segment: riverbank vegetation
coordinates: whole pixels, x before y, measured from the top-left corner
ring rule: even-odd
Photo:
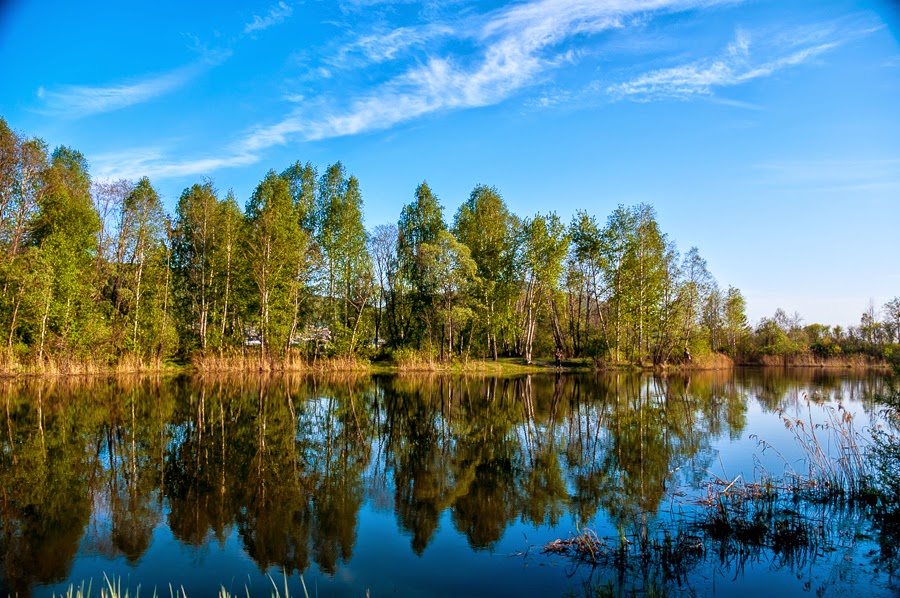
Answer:
[[[556,355],[591,365],[726,367],[732,363],[836,365],[881,363],[900,354],[900,298],[879,309],[871,305],[856,328],[806,325],[781,311],[752,329],[745,316],[745,301],[738,288],[719,286],[696,246],[683,253],[660,228],[652,205],[616,206],[606,218],[580,210],[567,225],[553,212],[522,217],[512,214],[497,189],[479,184],[451,218],[427,183],[420,184],[395,223],[365,229],[361,185],[339,162],[322,170],[299,161],[280,172],[269,170],[248,199],[219,191],[210,179],[186,187],[170,215],[150,180],[92,180],[86,159],[78,150],[61,146],[50,152],[45,141],[15,132],[0,118],[0,370],[8,372],[90,373],[96,371],[147,371],[191,364],[201,369],[297,369],[345,365],[356,370],[372,359],[392,363],[402,369],[449,369],[449,364],[512,356],[529,365],[540,358],[551,364]]]
[[[859,575],[862,566],[855,553],[859,542],[876,537],[879,550],[866,555],[874,558],[872,575],[880,569],[890,573],[888,588],[894,588],[893,575],[900,563],[900,439],[897,434],[900,417],[900,393],[892,382],[878,400],[887,407],[865,434],[855,426],[854,418],[839,402],[837,406],[806,397],[807,418],[796,419],[777,408],[803,455],[799,463],[785,462],[785,471],[781,476],[762,471],[758,479],[724,478],[713,475],[702,485],[701,495],[678,493],[682,500],[674,502],[668,513],[651,522],[620,529],[619,537],[601,536],[591,529],[584,529],[540,546],[541,555],[561,558],[576,566],[585,566],[598,574],[589,576],[586,595],[668,594],[683,591],[695,592],[691,580],[700,577],[728,579],[740,572],[752,578],[755,564],[763,563],[769,571],[785,570],[804,582],[804,589],[822,596],[853,570]],[[759,438],[760,450],[775,452],[779,449]]]

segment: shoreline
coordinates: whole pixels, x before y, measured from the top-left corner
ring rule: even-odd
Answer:
[[[103,367],[93,364],[70,362],[65,367],[49,367],[42,370],[31,365],[14,369],[0,368],[0,379],[45,378],[70,378],[122,376],[167,376],[188,375],[195,376],[237,374],[272,375],[276,374],[343,375],[487,375],[502,376],[532,374],[575,373],[648,373],[671,374],[749,369],[815,369],[832,371],[849,370],[891,371],[891,364],[863,359],[796,360],[779,358],[780,364],[767,360],[734,362],[729,358],[686,364],[655,365],[594,363],[587,359],[564,360],[558,369],[552,359],[540,359],[526,365],[521,358],[473,359],[463,362],[417,361],[410,363],[382,360],[371,361],[342,358],[320,359],[316,362],[248,359],[245,355],[234,358],[214,358],[214,363],[204,364],[195,362],[162,364],[155,366],[128,367],[124,364]]]

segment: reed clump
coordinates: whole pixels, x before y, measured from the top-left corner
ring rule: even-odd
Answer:
[[[873,491],[873,465],[867,454],[870,449],[870,441],[862,436],[855,426],[854,415],[845,408],[842,402],[832,405],[823,403],[816,398],[803,394],[806,410],[805,417],[794,417],[781,408],[776,410],[786,429],[793,434],[795,443],[801,452],[801,459],[806,471],[799,471],[785,460],[785,465],[789,471],[786,486],[796,492],[804,492],[809,498],[826,499],[839,498],[853,500],[868,497]],[[756,437],[763,451],[775,449],[771,445]],[[819,417],[814,417],[814,408],[818,411]]]
[[[96,356],[56,355],[47,355],[42,357],[20,358],[8,351],[0,354],[0,376],[92,376],[110,374],[155,373],[178,369],[177,365],[155,358],[144,358],[130,353],[115,357],[103,356],[102,351]]]
[[[435,359],[433,355],[429,352],[418,351],[406,349],[401,349],[393,353],[393,360],[399,372],[433,372],[449,370],[449,364],[445,364]]]
[[[776,478],[763,474],[759,480],[745,481],[741,475],[729,480],[714,476],[702,486],[701,495],[693,495],[688,511],[674,511],[632,536],[609,540],[589,530],[545,544],[542,553],[562,556],[574,563],[617,571],[617,586],[670,588],[674,583],[680,585],[690,571],[699,565],[725,567],[730,571],[740,571],[749,563],[767,562],[776,568],[785,567],[800,576],[811,575],[810,562],[826,560],[836,571],[843,567],[858,540],[877,530],[878,553],[874,557],[885,570],[894,570],[900,562],[900,442],[895,434],[876,430],[873,439],[857,430],[853,416],[841,403],[831,404],[804,395],[806,411],[799,416],[778,411],[782,421],[800,447],[803,465],[795,468],[785,460],[787,473]],[[896,405],[885,399],[889,429],[897,430],[900,394],[895,392]],[[777,451],[773,446],[757,438],[763,451]]]
[[[634,583],[639,577],[641,584],[631,583],[636,587],[665,587],[669,582],[683,580],[688,572],[701,563],[706,556],[706,548],[703,537],[686,528],[679,528],[672,534],[667,528],[652,534],[645,528],[631,536],[623,535],[614,539],[599,536],[592,529],[585,529],[564,539],[558,539],[544,545],[541,550],[542,554],[561,556],[577,564],[616,571],[618,580],[631,579]]]
[[[127,585],[122,586],[122,577],[108,577],[104,572],[103,576],[104,582],[98,593],[99,598],[140,598],[141,586],[137,586],[133,592]],[[59,598],[92,598],[93,581],[89,580],[86,586],[84,580],[77,586],[70,584],[66,591]],[[270,575],[269,579],[272,585],[272,590],[267,590],[269,598],[291,598],[287,575],[284,576],[283,585],[279,586]],[[217,594],[218,598],[248,598],[253,595],[249,587],[245,586],[242,592],[235,593],[221,585]],[[189,598],[183,587],[176,588],[169,584],[168,589],[169,598]],[[304,598],[310,598],[303,576],[300,576],[301,587]],[[155,587],[150,596],[155,598],[159,595]]]
[[[20,364],[16,373],[56,376],[68,376],[95,375],[108,371],[109,365],[105,360],[90,358],[82,358],[71,356],[50,356],[42,359]]]
[[[740,365],[747,365],[771,367],[790,367],[803,368],[808,367],[819,368],[886,369],[890,366],[885,359],[860,353],[832,356],[822,356],[807,352],[803,353],[776,355],[759,355],[741,359]]]
[[[214,352],[198,354],[192,358],[190,365],[193,370],[200,373],[233,372],[340,372],[365,372],[371,368],[368,360],[354,356],[320,357],[312,359],[292,352],[284,356],[276,356],[258,351]]]

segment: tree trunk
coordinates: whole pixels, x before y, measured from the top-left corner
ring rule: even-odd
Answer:
[[[141,252],[139,257],[135,297],[135,310],[134,317],[133,340],[133,350],[137,356],[140,354],[137,343],[139,323],[139,315],[141,295],[142,278],[143,262],[144,264],[143,248],[141,248]]]
[[[171,271],[171,248],[167,246],[166,257],[166,273],[164,294],[163,317],[161,328],[160,338],[158,346],[157,357],[157,361],[162,360],[162,354],[165,341],[165,335],[167,327],[168,317],[168,311],[169,291]]]
[[[10,352],[13,350],[13,342],[16,325],[17,316],[24,293],[24,286],[21,287],[16,299],[10,326],[10,331],[8,339],[8,345]]]
[[[52,295],[52,286],[48,288],[46,296],[44,312],[41,321],[41,328],[39,350],[39,361],[42,363],[45,338],[46,334],[46,325],[49,314]]]

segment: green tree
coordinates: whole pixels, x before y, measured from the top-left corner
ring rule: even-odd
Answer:
[[[288,335],[291,321],[290,282],[294,275],[293,265],[302,259],[303,244],[299,242],[301,235],[288,182],[273,171],[269,172],[257,187],[247,205],[246,212],[248,231],[246,250],[249,257],[251,275],[257,290],[257,300],[262,348],[264,354],[279,346],[286,347],[290,342]]]
[[[125,199],[123,207],[124,219],[128,224],[125,228],[128,232],[126,243],[129,248],[129,281],[126,288],[130,297],[129,314],[131,333],[130,351],[139,356],[146,354],[159,344],[157,325],[160,321],[161,296],[160,292],[165,276],[165,253],[164,248],[165,216],[157,193],[146,177],[141,179]],[[150,301],[144,296],[148,290],[156,300]],[[139,342],[139,331],[145,338],[145,342]],[[147,334],[155,330],[156,334]]]
[[[61,146],[53,152],[51,163],[45,174],[46,189],[32,223],[30,243],[38,249],[48,277],[41,283],[42,303],[38,349],[38,359],[42,361],[49,340],[61,351],[74,351],[81,356],[93,353],[106,333],[89,285],[97,249],[96,234],[100,228],[100,222],[90,196],[90,181],[86,161],[80,152]]]
[[[318,239],[321,246],[327,274],[327,296],[330,306],[329,320],[333,333],[337,328],[344,333],[341,341],[352,355],[354,350],[364,310],[371,296],[373,284],[371,259],[368,252],[367,237],[363,222],[362,211],[363,204],[357,179],[353,176],[347,177],[344,168],[339,162],[328,168],[320,184],[320,196],[318,214]]]
[[[302,164],[298,160],[280,175],[289,183],[295,217],[298,224],[299,236],[297,240],[299,247],[295,254],[296,262],[292,264],[293,274],[290,283],[289,294],[292,311],[290,330],[288,336],[290,342],[297,338],[304,314],[312,310],[312,294],[310,290],[313,276],[320,265],[321,252],[317,240],[316,224],[318,219],[317,201],[319,197],[319,186],[317,170],[309,163]]]
[[[685,359],[691,360],[691,346],[697,341],[696,334],[704,303],[713,287],[714,280],[708,270],[706,260],[701,257],[697,248],[693,246],[684,257],[682,267],[683,276],[682,291],[682,301],[684,308],[681,329]]]
[[[393,300],[404,305],[398,305],[395,309],[399,339],[411,341],[420,349],[426,332],[430,333],[429,324],[434,318],[434,314],[429,311],[433,306],[432,298],[428,295],[418,257],[420,245],[424,243],[434,243],[440,232],[447,229],[443,214],[443,208],[427,183],[423,182],[417,187],[413,201],[402,208],[398,224],[397,252],[401,279],[396,287],[397,292]],[[426,327],[421,326],[424,318]]]
[[[568,290],[568,313],[569,329],[575,354],[580,354],[589,344],[595,354],[600,344],[605,344],[607,332],[606,323],[601,306],[607,298],[608,288],[604,281],[604,273],[609,267],[600,227],[595,217],[584,211],[577,211],[569,228],[569,232],[572,242],[572,247],[566,270],[566,286]]]
[[[26,235],[47,189],[45,173],[48,165],[47,146],[39,139],[29,139],[11,129],[4,119],[0,116],[0,290],[0,324],[7,340],[7,350],[12,354],[19,341],[32,345],[31,327],[34,320],[36,290],[39,283],[36,249],[27,247]]]
[[[730,354],[732,356],[736,356],[738,351],[738,347],[748,330],[748,324],[745,312],[746,306],[745,300],[739,289],[730,286],[725,297],[723,309],[723,318],[724,332],[726,336]]]
[[[550,304],[557,289],[562,271],[562,261],[567,253],[569,240],[565,227],[554,212],[546,216],[538,214],[534,218],[525,221],[522,228],[522,250],[519,266],[523,281],[523,295],[521,299],[521,327],[522,333],[521,350],[527,364],[532,362],[532,351],[538,317],[545,309],[553,307]]]
[[[435,312],[444,316],[446,326],[441,335],[447,344],[441,343],[441,355],[443,359],[445,345],[448,358],[452,358],[454,343],[454,323],[468,318],[470,310],[463,308],[459,305],[460,298],[474,285],[478,284],[477,267],[467,246],[461,243],[448,231],[441,231],[433,243],[420,243],[418,257],[425,287],[428,293],[435,301]]]
[[[243,241],[246,235],[244,218],[233,192],[229,191],[225,198],[218,202],[215,218],[216,226],[216,240],[210,253],[210,266],[213,273],[212,279],[213,297],[212,318],[216,324],[215,333],[210,340],[210,344],[215,347],[222,347],[243,342],[241,321],[247,316],[247,302],[249,274],[243,248]]]
[[[612,342],[608,344],[613,348],[613,359],[618,362],[621,358],[621,351],[623,343],[624,321],[627,313],[623,306],[627,308],[628,294],[625,263],[629,248],[634,224],[633,212],[620,205],[608,218],[607,223],[601,232],[601,247],[607,266],[604,275],[604,282],[610,290],[611,296],[607,306],[611,328]]]
[[[466,202],[461,205],[454,219],[454,233],[457,239],[469,248],[472,258],[477,266],[479,307],[481,324],[485,338],[485,348],[496,360],[498,356],[497,337],[501,319],[498,306],[510,303],[515,293],[514,267],[515,259],[514,218],[509,212],[501,196],[495,188],[481,185],[475,187]]]
[[[213,284],[215,273],[211,260],[216,243],[216,220],[218,208],[217,194],[211,181],[207,180],[202,184],[195,184],[184,190],[177,204],[175,218],[175,239],[173,251],[173,261],[180,300],[182,332],[187,348],[198,347],[203,352],[207,348],[210,313],[213,302]]]
[[[650,331],[661,319],[661,301],[663,297],[666,278],[666,241],[659,229],[654,209],[647,204],[640,204],[630,210],[632,215],[631,220],[635,228],[628,237],[628,242],[624,265],[627,294],[622,299],[628,307],[628,318],[632,325],[631,335],[632,341],[629,345],[629,352],[632,359],[640,363],[649,352]]]
[[[708,345],[711,351],[719,351],[723,343],[723,323],[724,302],[725,298],[716,284],[714,282],[703,306],[702,319]]]
[[[0,242],[5,250],[5,257],[10,258],[18,254],[25,240],[26,234],[48,188],[45,174],[48,166],[47,146],[40,138],[30,139],[12,130],[1,116],[0,118]]]

